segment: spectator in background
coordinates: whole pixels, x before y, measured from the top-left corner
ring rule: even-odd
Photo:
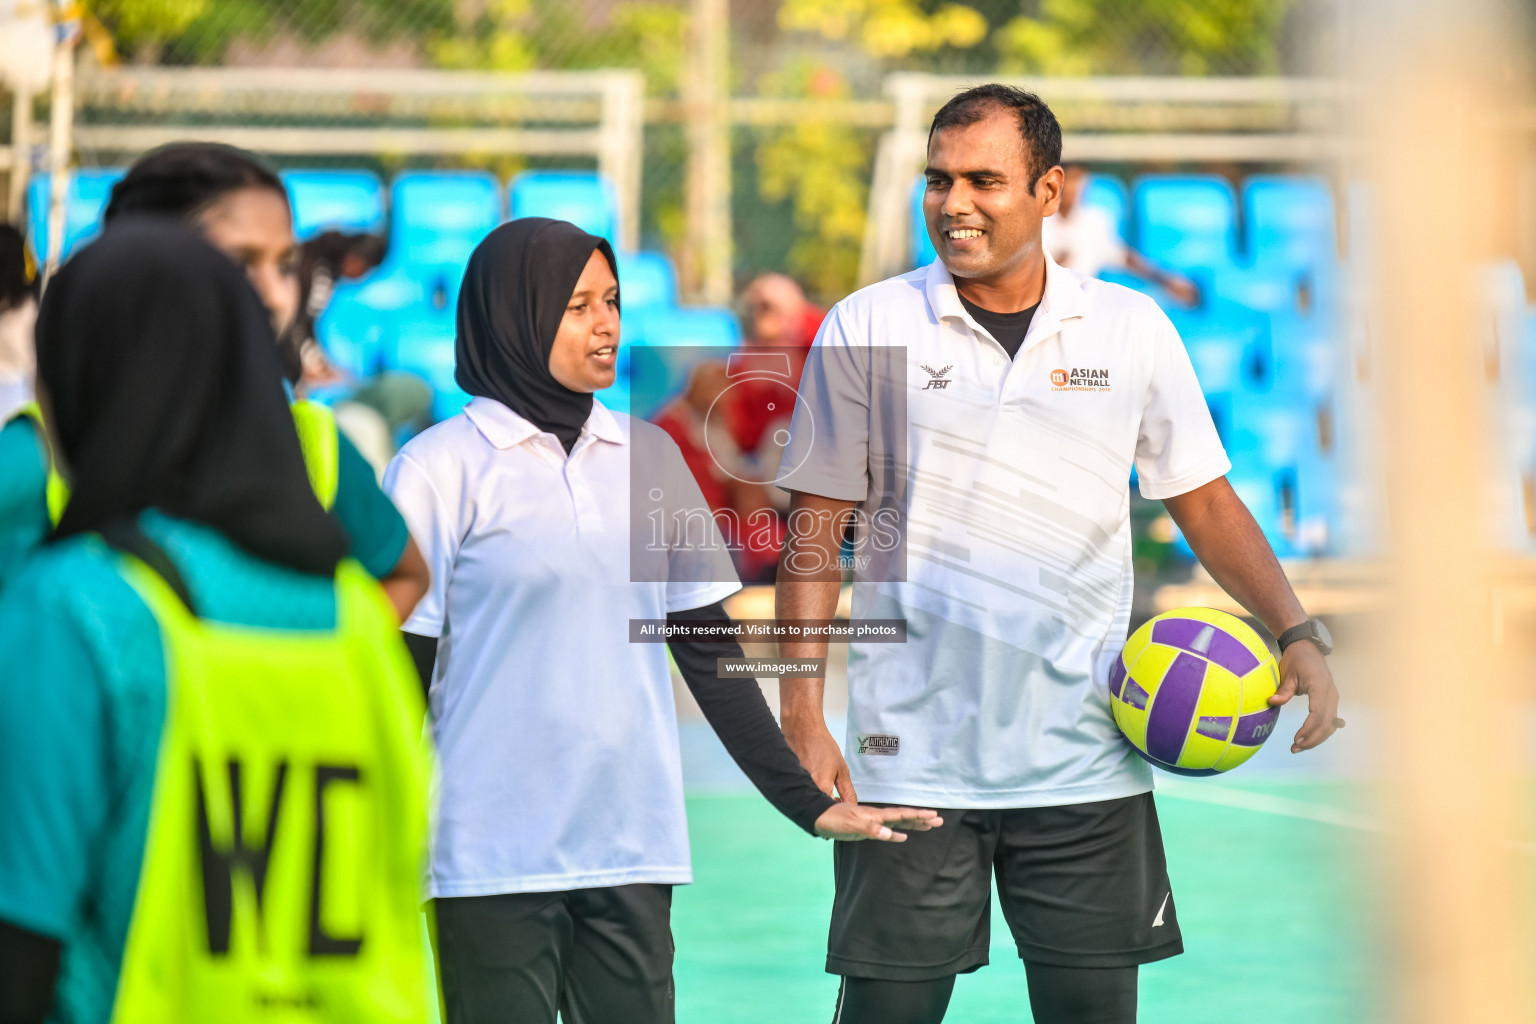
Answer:
[[[299,311],[291,328],[291,342],[297,348],[306,382],[337,382],[341,377],[319,346],[315,329],[316,323],[331,301],[337,283],[342,280],[360,278],[382,262],[386,244],[382,237],[369,233],[349,234],[329,229],[301,244],[298,265],[300,296]]]
[[[797,385],[806,355],[825,315],[792,279],[781,273],[764,273],[753,279],[742,293],[741,304],[746,339],[740,353],[725,364],[712,361],[695,365],[684,391],[653,418],[677,444],[713,512],[729,512],[740,530],[730,541],[737,572],[747,584],[773,581],[783,529],[780,513],[788,507],[788,494],[771,485],[779,463],[781,428],[787,428],[794,405],[792,389]],[[751,357],[772,352],[783,370],[765,371],[767,364]],[[744,370],[745,374],[733,382],[732,375]]]
[[[33,398],[35,363],[33,332],[37,309],[35,284],[22,233],[10,225],[0,225],[0,424]]]
[[[1042,241],[1045,249],[1058,264],[1088,277],[1097,277],[1106,269],[1122,269],[1162,287],[1178,301],[1192,305],[1199,301],[1199,289],[1189,279],[1158,267],[1126,244],[1112,218],[1104,209],[1083,203],[1082,198],[1090,175],[1082,164],[1064,164],[1065,181],[1058,212],[1042,221]]]
[[[798,383],[805,357],[820,327],[825,311],[810,302],[794,280],[781,273],[767,273],[759,276],[749,283],[742,296],[747,337],[744,350],[749,352],[766,348],[785,351],[790,356],[791,387]],[[780,407],[778,390],[770,381],[754,385],[740,385],[732,393],[740,397],[733,403],[731,427],[737,443],[745,453],[759,457],[770,453],[760,452],[765,435],[771,438],[770,424],[782,420],[787,423],[790,411]]]
[[[665,406],[653,421],[673,438],[712,512],[718,517],[724,512],[733,522],[724,530],[739,574],[745,583],[772,582],[783,535],[783,527],[758,464],[740,449],[732,429],[741,384],[732,390],[726,364],[711,359],[694,365],[684,392]]]
[[[318,320],[329,306],[339,282],[362,278],[382,262],[386,246],[384,238],[368,233],[349,234],[331,229],[301,244],[297,272],[300,294],[299,312],[285,336],[284,347],[294,354],[299,372],[297,387],[304,392],[340,387],[346,397],[334,399],[336,419],[380,477],[396,449],[395,438],[402,429],[413,435],[431,424],[432,387],[412,373],[382,370],[359,382],[329,360],[316,331]]]

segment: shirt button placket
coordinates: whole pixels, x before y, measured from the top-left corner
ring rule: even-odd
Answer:
[[[578,447],[566,460],[563,474],[576,516],[578,532],[596,532],[602,528],[602,519],[596,500],[581,471],[575,464],[584,450]]]

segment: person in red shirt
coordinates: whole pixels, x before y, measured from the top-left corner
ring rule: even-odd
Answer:
[[[772,581],[783,534],[783,526],[773,506],[768,486],[761,482],[759,469],[737,444],[732,426],[744,382],[732,387],[726,364],[711,359],[694,365],[685,389],[653,418],[675,441],[730,546],[739,573],[746,583]]]
[[[749,353],[765,350],[786,352],[790,358],[791,387],[797,385],[806,355],[820,327],[825,311],[809,301],[798,284],[786,275],[768,272],[755,278],[743,292],[742,298],[748,337],[742,351]],[[732,410],[731,431],[742,450],[765,463],[762,447],[765,436],[773,436],[768,427],[781,419],[786,424],[792,409],[784,409],[778,386],[769,380],[755,386],[738,386],[732,393],[740,396]]]

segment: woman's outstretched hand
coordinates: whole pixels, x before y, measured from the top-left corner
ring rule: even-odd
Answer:
[[[896,830],[925,831],[941,826],[943,822],[937,811],[904,807],[879,807],[840,801],[824,812],[815,822],[816,835],[842,841],[872,840],[894,842],[904,842],[907,838],[906,832]]]

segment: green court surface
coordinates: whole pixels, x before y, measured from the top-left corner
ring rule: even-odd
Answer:
[[[1373,1019],[1373,934],[1377,833],[1358,805],[1363,795],[1358,784],[1323,782],[1256,782],[1243,785],[1160,779],[1158,802],[1186,954],[1141,970],[1141,1024],[1356,1024]],[[689,795],[687,799],[696,883],[676,890],[674,912],[679,1024],[825,1024],[832,1020],[838,979],[822,972],[832,887],[830,844],[801,834],[752,792]],[[959,979],[946,1024],[1016,1024],[1030,1021],[1024,974],[994,901],[991,965]]]

